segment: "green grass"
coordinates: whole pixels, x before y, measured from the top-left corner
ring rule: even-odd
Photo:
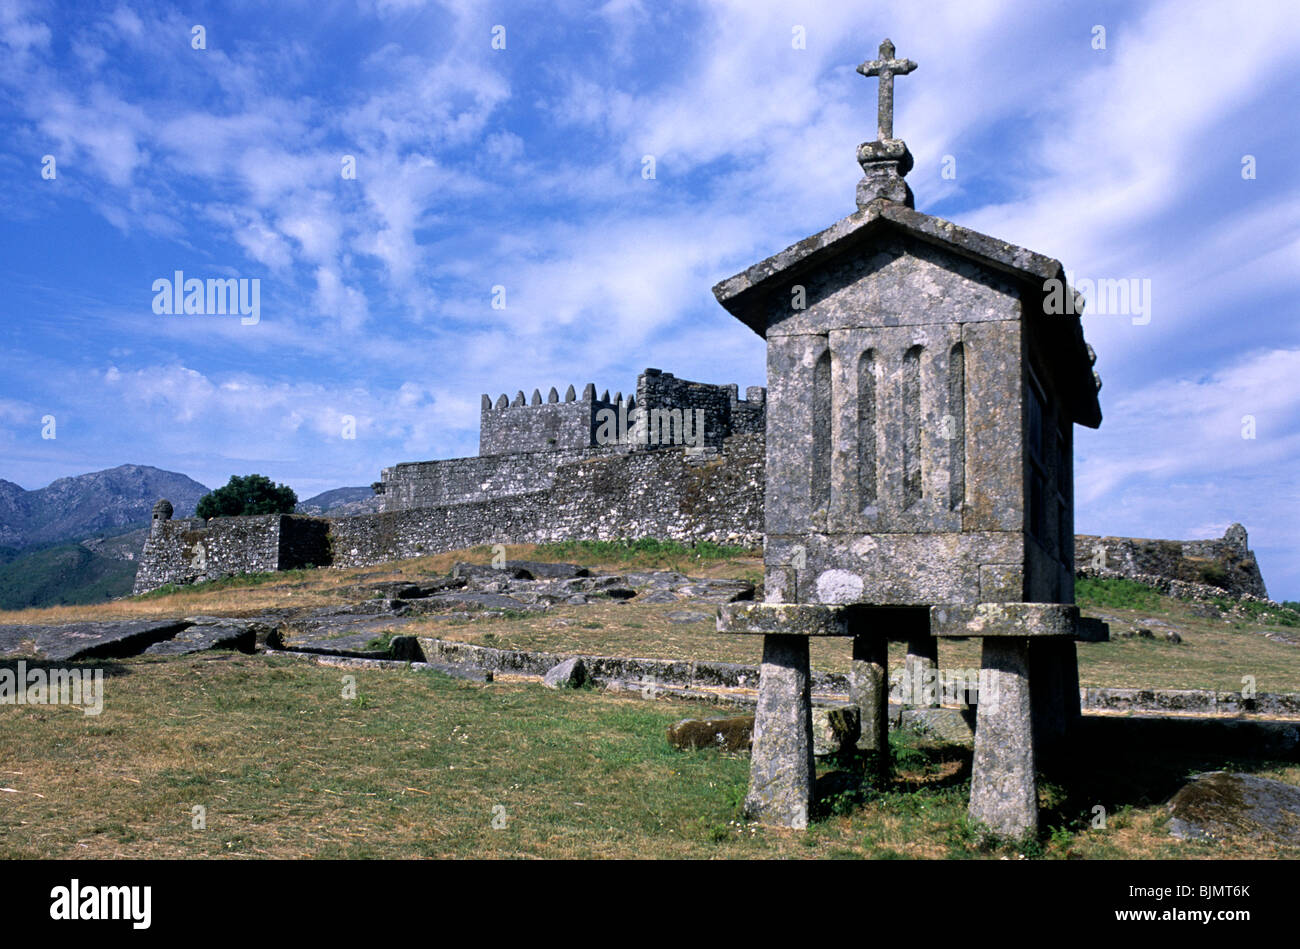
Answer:
[[[7,792],[0,830],[0,858],[146,857],[402,858],[406,857],[691,858],[816,857],[899,858],[1300,856],[1300,851],[1232,844],[1184,844],[1171,840],[1162,828],[1163,799],[1186,773],[1227,765],[1300,781],[1298,766],[1179,751],[1118,736],[1112,729],[1083,749],[1068,773],[1042,781],[1043,833],[1030,841],[998,841],[966,823],[970,752],[905,731],[891,734],[896,774],[886,785],[852,778],[819,803],[807,833],[794,834],[747,825],[740,813],[750,770],[748,757],[707,749],[679,752],[665,740],[668,724],[701,713],[700,705],[584,690],[552,691],[533,684],[460,682],[427,671],[338,669],[287,658],[211,653],[172,659],[134,659],[108,664],[103,715],[90,718],[69,707],[21,706],[0,717],[0,753]],[[821,781],[864,773],[859,758],[820,762]],[[1098,802],[1112,815],[1105,830],[1091,829],[1086,819]],[[195,804],[207,809],[207,828],[195,831],[190,819]],[[356,676],[356,698],[343,699],[344,675]]]
[[[536,554],[543,559],[561,560],[596,561],[605,563],[661,561],[675,562],[705,563],[755,555],[755,552],[745,547],[721,545],[705,540],[689,546],[679,542],[653,539],[624,539],[611,541],[572,541],[538,545]]]
[[[1075,581],[1075,599],[1080,608],[1084,610],[1097,607],[1142,610],[1154,610],[1161,605],[1161,593],[1153,587],[1127,579],[1078,577]]]

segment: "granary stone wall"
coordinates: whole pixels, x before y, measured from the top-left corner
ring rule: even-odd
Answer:
[[[1122,577],[1148,583],[1175,592],[1195,592],[1196,586],[1207,587],[1235,596],[1249,595],[1267,600],[1266,588],[1254,554],[1249,550],[1247,532],[1241,524],[1232,524],[1221,539],[1185,541],[1079,535],[1075,536],[1075,559],[1077,572],[1083,576]]]

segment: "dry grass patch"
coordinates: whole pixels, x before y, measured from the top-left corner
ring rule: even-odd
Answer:
[[[0,709],[0,787],[0,856],[9,858],[146,857],[816,857],[998,857],[1017,851],[982,840],[964,825],[969,753],[896,732],[897,778],[886,788],[859,788],[822,802],[823,815],[805,835],[746,827],[738,811],[748,780],[748,758],[709,750],[685,753],[669,747],[666,726],[704,710],[689,703],[500,682],[485,686],[412,670],[341,670],[295,659],[212,653],[168,660],[136,659],[108,664],[104,713],[96,718],[67,707],[9,706]],[[1168,773],[1223,764],[1223,759],[1163,756],[1155,749],[1134,749],[1144,768],[1112,749],[1089,761],[1081,792],[1047,804],[1045,824],[1064,826],[1059,840],[1048,833],[1028,851],[1034,856],[1247,855],[1248,846],[1184,844],[1168,840],[1158,821],[1162,798],[1146,800],[1150,787],[1125,785],[1151,773],[1161,795]],[[1131,813],[1130,823],[1101,833],[1074,827],[1098,799]],[[861,773],[861,762],[824,762],[820,770]],[[357,698],[342,699],[342,675],[356,675]],[[1278,765],[1271,774],[1300,782],[1296,766]],[[194,805],[206,807],[206,830],[192,827]],[[1300,855],[1277,849],[1265,855]]]

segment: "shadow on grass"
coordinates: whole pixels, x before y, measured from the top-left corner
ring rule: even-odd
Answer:
[[[7,670],[17,675],[19,662],[23,662],[23,669],[29,674],[35,670],[40,670],[48,676],[49,671],[79,670],[88,673],[94,670],[101,670],[104,678],[132,675],[132,671],[129,667],[110,660],[92,659],[66,660],[52,660],[40,658],[19,657],[0,659],[0,669]]]
[[[1126,808],[1143,808],[1164,803],[1194,774],[1209,771],[1258,772],[1300,763],[1300,723],[1186,718],[1084,718],[1072,743],[1040,756],[1040,842],[1061,833],[1087,830],[1099,804],[1110,816]],[[852,813],[872,801],[909,794],[968,795],[973,753],[969,747],[938,742],[905,730],[890,732],[892,768],[887,781],[878,776],[874,754],[853,752],[820,760],[812,818],[817,821]],[[983,838],[976,828],[966,828],[954,841],[955,853],[986,852],[1007,843],[1036,856],[1041,847],[1025,841],[1011,843]]]
[[[1039,759],[1046,799],[1039,826],[1079,830],[1087,827],[1098,804],[1110,815],[1125,807],[1146,807],[1166,802],[1193,774],[1210,771],[1253,772],[1271,770],[1300,762],[1300,723],[1210,719],[1084,718],[1073,744]]]

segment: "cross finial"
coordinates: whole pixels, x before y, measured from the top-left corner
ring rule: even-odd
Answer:
[[[878,135],[878,140],[882,142],[893,138],[893,80],[895,75],[906,75],[917,68],[915,61],[895,59],[895,46],[887,37],[880,45],[878,54],[880,59],[866,62],[857,67],[857,71],[868,77],[879,76]]]

